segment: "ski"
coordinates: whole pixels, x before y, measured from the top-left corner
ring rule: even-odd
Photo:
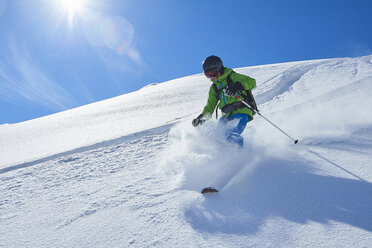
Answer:
[[[208,187],[204,188],[201,192],[202,194],[211,193],[215,193],[220,192],[218,190],[213,187]]]

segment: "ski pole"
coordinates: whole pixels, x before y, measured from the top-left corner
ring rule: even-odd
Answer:
[[[293,141],[294,141],[294,144],[297,144],[298,143],[298,139],[295,139],[293,138],[285,132],[272,122],[264,116],[257,110],[256,110],[246,102],[237,96],[236,95],[234,96],[238,99],[244,104],[252,110],[253,112],[258,114],[259,115],[272,125],[284,134]]]

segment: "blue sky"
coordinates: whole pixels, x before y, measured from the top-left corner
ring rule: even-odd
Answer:
[[[302,60],[342,57],[354,57],[372,54],[372,0],[345,1],[341,0],[238,0],[223,1],[218,0],[36,0],[0,0],[0,124],[24,121],[127,93],[138,89],[150,83],[157,83],[202,72],[201,61],[211,54],[219,55],[223,60],[225,65],[232,68]]]

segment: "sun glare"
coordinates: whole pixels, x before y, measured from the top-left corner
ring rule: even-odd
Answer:
[[[62,7],[63,11],[67,12],[69,17],[69,19],[71,22],[76,15],[81,15],[84,8],[86,4],[86,0],[59,0],[60,6]]]
[[[72,12],[78,12],[82,9],[83,1],[81,0],[61,0],[61,3],[62,5],[67,11]]]

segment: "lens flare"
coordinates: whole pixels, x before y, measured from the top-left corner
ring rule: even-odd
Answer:
[[[108,18],[102,23],[103,27],[101,30],[101,37],[106,46],[114,50],[119,54],[124,54],[132,44],[134,35],[134,29],[131,23],[127,20],[121,17],[116,17],[112,18]]]
[[[130,21],[123,17],[119,16],[112,17],[100,14],[96,14],[90,13],[84,17],[82,23],[81,27],[83,31],[85,37],[89,42],[92,45],[96,47],[106,47],[114,51],[119,55],[128,54],[136,60],[140,60],[138,55],[133,50],[133,46],[135,30],[133,26]]]

